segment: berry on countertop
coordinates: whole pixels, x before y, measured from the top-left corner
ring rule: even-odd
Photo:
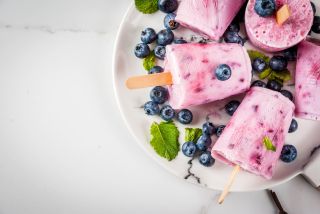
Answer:
[[[270,16],[274,14],[276,10],[276,5],[275,0],[256,0],[254,7],[255,12],[260,16],[262,17],[266,17]]]
[[[196,145],[192,142],[185,142],[182,146],[182,151],[185,156],[189,157],[193,157],[195,154],[197,150]]]
[[[197,149],[200,151],[206,151],[211,144],[212,142],[211,137],[207,135],[201,135],[199,139],[197,140],[196,145]]]
[[[280,159],[284,162],[289,163],[296,159],[297,155],[297,150],[293,145],[289,145],[287,144],[283,146],[280,156]]]
[[[147,28],[141,32],[141,41],[146,44],[149,44],[153,42],[157,39],[157,34],[154,29],[150,28]]]
[[[159,10],[165,13],[171,13],[175,11],[178,7],[178,3],[177,0],[159,0],[158,2],[158,6]]]
[[[160,111],[159,106],[158,104],[152,101],[148,101],[148,102],[144,104],[144,110],[147,115],[155,115],[159,114]]]
[[[320,34],[320,16],[315,16],[314,19],[313,24],[311,30],[315,33]]]
[[[166,28],[170,30],[174,30],[178,28],[180,24],[177,22],[175,20],[176,15],[174,13],[170,13],[166,15],[164,19],[164,24],[165,28]]]
[[[267,84],[266,88],[276,91],[280,91],[283,85],[277,81],[275,80],[269,80],[267,83]]]
[[[216,130],[216,136],[219,137],[220,137],[223,131],[226,126],[225,125],[221,125],[217,127]]]
[[[160,111],[160,115],[163,120],[168,121],[172,120],[175,116],[175,111],[171,106],[167,105],[166,105],[162,107]]]
[[[288,98],[289,100],[293,101],[293,96],[291,92],[287,90],[281,90],[280,93],[284,96]]]
[[[184,44],[188,42],[182,38],[178,38],[180,39],[174,39],[173,43],[176,44]]]
[[[209,167],[213,165],[215,161],[215,159],[211,156],[211,152],[210,151],[206,151],[204,152],[199,156],[199,160],[200,164],[202,164],[204,166]]]
[[[289,61],[295,61],[297,58],[297,46],[293,46],[295,47],[292,47],[283,51],[283,54],[285,58]]]
[[[263,72],[267,67],[267,63],[261,58],[257,58],[253,60],[252,66],[253,70],[259,73]]]
[[[161,30],[158,34],[157,43],[159,45],[165,46],[172,43],[173,39],[174,39],[174,35],[172,31],[169,28],[169,30],[167,29],[163,29],[165,30]]]
[[[153,88],[150,93],[150,99],[154,102],[158,104],[162,104],[166,101],[167,101],[169,94],[168,96],[168,92],[167,89],[161,86],[157,86]]]
[[[316,14],[316,7],[314,3],[312,2],[310,2],[312,7],[313,13]]]
[[[228,26],[227,31],[234,32],[238,33],[240,31],[240,27],[239,23],[233,22]]]
[[[143,43],[141,43],[137,45],[136,46],[134,50],[135,56],[139,58],[143,58],[147,57],[150,53],[150,49],[148,45]]]
[[[236,100],[233,100],[231,101],[225,105],[225,110],[228,115],[232,116],[239,106],[240,104],[240,102]]]
[[[251,85],[251,87],[259,87],[266,88],[266,83],[260,80],[258,80],[254,81]]]
[[[151,68],[148,73],[151,74],[157,73],[161,73],[165,70],[160,66],[155,66]]]
[[[224,41],[227,43],[234,43],[241,44],[243,46],[245,41],[241,37],[237,32],[227,31],[226,31],[224,35]]]
[[[223,81],[224,81],[228,80],[231,76],[232,72],[230,67],[226,64],[220,64],[215,70],[215,76],[216,76],[218,80]]]
[[[215,127],[214,126],[211,122],[207,121],[207,122],[203,124],[202,129],[203,136],[204,135],[210,136],[213,135],[215,131]]]
[[[272,70],[277,71],[282,71],[286,69],[288,64],[288,63],[287,59],[283,56],[273,56],[270,60],[269,65]]]
[[[166,54],[166,50],[165,46],[163,46],[159,45],[155,47],[154,52],[155,56],[159,59],[163,60],[164,59]]]
[[[193,119],[193,115],[191,111],[187,109],[183,109],[179,111],[178,114],[178,121],[183,124],[189,124],[191,123]]]
[[[294,119],[292,119],[289,129],[289,131],[287,132],[291,133],[295,132],[298,128],[298,122]]]

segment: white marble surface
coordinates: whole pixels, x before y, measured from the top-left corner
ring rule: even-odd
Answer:
[[[117,111],[112,85],[111,72],[112,52],[117,29],[126,9],[132,1],[128,0],[117,1],[105,0],[0,0],[0,177],[0,214],[88,213],[235,213],[263,214],[278,213],[265,191],[249,193],[232,193],[222,206],[215,203],[218,192],[198,187],[175,177],[168,173],[144,153],[131,138]],[[300,177],[288,183],[274,188],[285,208],[290,214],[319,213],[320,207],[320,194]]]

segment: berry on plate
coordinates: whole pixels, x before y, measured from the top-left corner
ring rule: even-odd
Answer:
[[[156,46],[154,50],[154,55],[155,53],[156,58],[163,60],[165,58],[166,52],[165,46],[157,45],[159,46]]]
[[[289,129],[289,131],[287,132],[291,133],[295,132],[298,128],[298,122],[294,119],[292,119]]]
[[[159,114],[160,111],[159,106],[158,104],[152,101],[148,101],[148,102],[144,104],[144,110],[147,115],[155,115]]]
[[[175,11],[178,7],[178,1],[176,0],[159,0],[158,2],[158,6],[159,10],[165,13],[171,13]]]
[[[212,142],[211,137],[207,135],[202,135],[197,141],[196,146],[198,150],[202,151],[206,151],[211,144]]]
[[[213,135],[215,131],[215,127],[214,126],[211,122],[207,121],[207,122],[203,124],[202,129],[203,136],[204,135],[210,136]]]
[[[193,157],[195,154],[197,150],[196,145],[192,142],[185,142],[182,146],[182,151],[185,156],[189,157]]]
[[[160,45],[164,46],[168,45],[172,43],[174,39],[174,35],[172,31],[169,28],[169,30],[167,29],[163,29],[165,30],[162,30],[158,33],[157,44]]]
[[[150,99],[154,102],[158,104],[163,104],[166,100],[167,102],[168,97],[168,93],[167,89],[161,86],[157,86],[153,88],[150,93]]]
[[[164,19],[164,24],[165,28],[170,30],[174,30],[178,28],[180,24],[177,22],[175,20],[176,15],[172,13],[170,13],[166,15]]]
[[[139,58],[143,58],[147,57],[150,53],[150,49],[148,45],[143,43],[139,43],[141,44],[137,44],[134,50],[135,56]]]
[[[175,111],[171,106],[167,105],[166,105],[162,107],[160,111],[160,115],[163,120],[168,121],[172,120],[175,116]]]
[[[148,73],[151,74],[157,73],[161,73],[165,70],[160,66],[156,66],[152,67]]]
[[[215,159],[211,156],[211,152],[210,151],[206,151],[204,152],[199,156],[199,160],[200,164],[202,164],[204,166],[208,167],[213,165],[215,161]]]
[[[240,104],[240,102],[236,100],[233,100],[231,101],[225,105],[225,110],[228,115],[232,116],[239,106]]]
[[[191,123],[193,119],[193,115],[191,111],[187,109],[183,109],[179,111],[178,114],[178,121],[183,124],[189,124]]]
[[[150,28],[147,28],[141,32],[141,41],[146,44],[149,44],[153,42],[157,39],[157,34],[154,29]]]
[[[289,163],[296,159],[297,155],[297,151],[295,147],[292,145],[284,145],[282,150],[281,152],[280,159],[284,162]]]

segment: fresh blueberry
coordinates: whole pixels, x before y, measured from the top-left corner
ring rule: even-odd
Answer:
[[[152,101],[150,101],[144,104],[144,110],[147,115],[154,115],[159,114],[160,111],[159,106],[158,104]]]
[[[261,58],[257,58],[253,60],[252,66],[253,70],[259,73],[263,72],[267,67],[267,63]]]
[[[283,54],[285,58],[289,61],[295,61],[297,58],[297,46],[293,46],[295,47],[292,47],[283,51]]]
[[[291,92],[287,90],[281,90],[280,93],[284,96],[288,98],[289,100],[293,101],[293,96]]]
[[[234,32],[238,33],[240,31],[240,27],[239,23],[236,23],[234,22],[232,23],[228,26],[227,31]]]
[[[167,29],[163,29],[165,30],[161,30],[158,34],[157,43],[159,45],[165,46],[172,43],[173,39],[174,39],[174,35],[172,31]]]
[[[157,73],[161,73],[165,70],[160,66],[156,66],[152,67],[148,73],[151,74]]]
[[[171,13],[175,11],[178,7],[178,3],[177,0],[159,0],[158,2],[158,6],[159,10],[165,13]]]
[[[144,58],[148,56],[150,53],[150,49],[148,45],[143,43],[139,43],[141,44],[136,45],[134,52],[136,57],[140,58]]]
[[[150,97],[152,101],[158,104],[163,104],[166,100],[167,102],[168,97],[168,93],[167,89],[161,86],[157,86],[153,88],[150,93]]]
[[[224,41],[227,43],[234,43],[241,44],[242,46],[244,45],[244,41],[241,37],[237,32],[230,31],[226,31],[224,35]]]
[[[220,137],[223,131],[226,126],[225,125],[221,125],[217,127],[216,130],[216,136],[219,137]]]
[[[182,151],[185,156],[189,157],[193,157],[195,154],[197,150],[196,145],[192,142],[185,142],[182,146]]]
[[[157,39],[157,34],[154,29],[150,28],[146,28],[146,29],[142,31],[141,36],[141,41],[146,44],[149,44],[153,42]]]
[[[209,167],[213,165],[215,161],[215,159],[211,156],[211,152],[210,151],[206,151],[204,152],[199,156],[199,160],[200,164],[202,164],[204,166]]]
[[[295,132],[298,128],[298,122],[294,119],[292,119],[289,129],[289,131],[287,132],[291,133]]]
[[[207,121],[207,122],[203,124],[202,129],[202,133],[205,135],[209,136],[213,135],[215,131],[215,127],[214,126],[211,122]]]
[[[231,76],[232,72],[230,67],[226,64],[220,64],[215,70],[215,76],[216,76],[218,80],[223,81],[224,81],[228,80]]]
[[[174,13],[170,13],[166,15],[164,19],[164,24],[165,28],[170,30],[174,30],[178,28],[180,24],[177,22],[175,20],[176,15]]]
[[[312,2],[310,2],[312,7],[313,13],[316,14],[316,7],[314,3]]]
[[[258,80],[254,81],[251,85],[251,87],[259,87],[266,88],[266,83],[260,80]]]
[[[259,15],[259,16],[264,17],[270,16],[274,14],[276,10],[276,5],[275,0],[256,0],[254,7],[255,12]]]
[[[277,71],[282,71],[286,69],[288,64],[288,63],[287,59],[283,56],[273,56],[270,60],[269,65],[272,70]]]
[[[314,19],[313,24],[311,30],[315,33],[320,34],[320,16],[315,16]]]
[[[289,163],[296,159],[297,155],[297,149],[292,145],[284,145],[281,152],[280,159],[284,162]]]
[[[163,120],[168,121],[172,120],[175,116],[175,111],[171,106],[167,105],[166,105],[162,107],[160,111],[160,115]]]
[[[184,44],[188,42],[182,38],[178,38],[180,39],[174,39],[173,43],[176,44]]]
[[[164,59],[166,54],[166,50],[165,46],[157,45],[159,46],[156,46],[154,50],[155,56],[159,59],[163,60]]]
[[[212,142],[211,137],[207,135],[202,135],[197,141],[196,146],[199,151],[206,151],[211,144]]]
[[[234,100],[232,101],[231,101],[225,105],[225,110],[228,115],[232,116],[237,109],[239,107],[240,103],[239,101]]]
[[[179,111],[178,114],[178,121],[183,124],[189,124],[191,123],[193,119],[193,115],[191,111],[187,109],[183,109]]]
[[[275,80],[270,80],[267,82],[267,86],[265,86],[269,89],[276,91],[280,91],[283,85],[277,81]]]

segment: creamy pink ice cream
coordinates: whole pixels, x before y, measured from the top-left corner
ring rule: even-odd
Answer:
[[[252,76],[252,71],[250,59],[245,48],[238,44],[229,44],[213,43],[207,44],[190,43],[186,44],[167,45],[166,49],[165,70],[171,72],[173,81],[173,85],[169,86],[168,87],[170,97],[169,102],[172,107],[176,109],[179,109],[211,102],[214,101],[223,99],[227,97],[247,91],[249,89]],[[231,77],[225,81],[218,80],[215,75],[215,69],[221,64],[225,64],[229,65],[232,71]]]
[[[261,17],[255,12],[254,7],[256,0],[249,0],[246,11],[245,16],[245,24],[247,33],[250,40],[255,46],[263,50],[270,52],[274,52],[286,49],[293,46],[297,44],[304,39],[305,39],[309,32],[313,22],[313,16],[314,16],[311,5],[309,0],[276,0],[277,8],[279,8],[284,4],[288,4],[290,11],[291,15],[287,21],[281,26],[277,24],[276,20],[275,15],[270,17]]]
[[[247,94],[221,135],[213,147],[212,152],[213,157],[225,163],[233,165],[238,165],[243,169],[252,173],[271,179],[275,167],[278,160],[291,122],[294,109],[294,104],[287,98],[278,92],[263,88],[257,87],[253,87]],[[268,137],[276,148],[276,152],[267,150],[263,142],[264,137]]]
[[[295,113],[297,117],[307,119],[320,120],[320,46],[310,42],[305,41],[300,43],[298,47],[298,51],[296,71],[295,78],[295,86],[296,92],[295,99],[296,109]]]
[[[176,19],[180,24],[195,31],[205,35],[214,40],[217,40],[221,37],[236,15],[245,1],[246,0],[183,0],[178,7]]]

